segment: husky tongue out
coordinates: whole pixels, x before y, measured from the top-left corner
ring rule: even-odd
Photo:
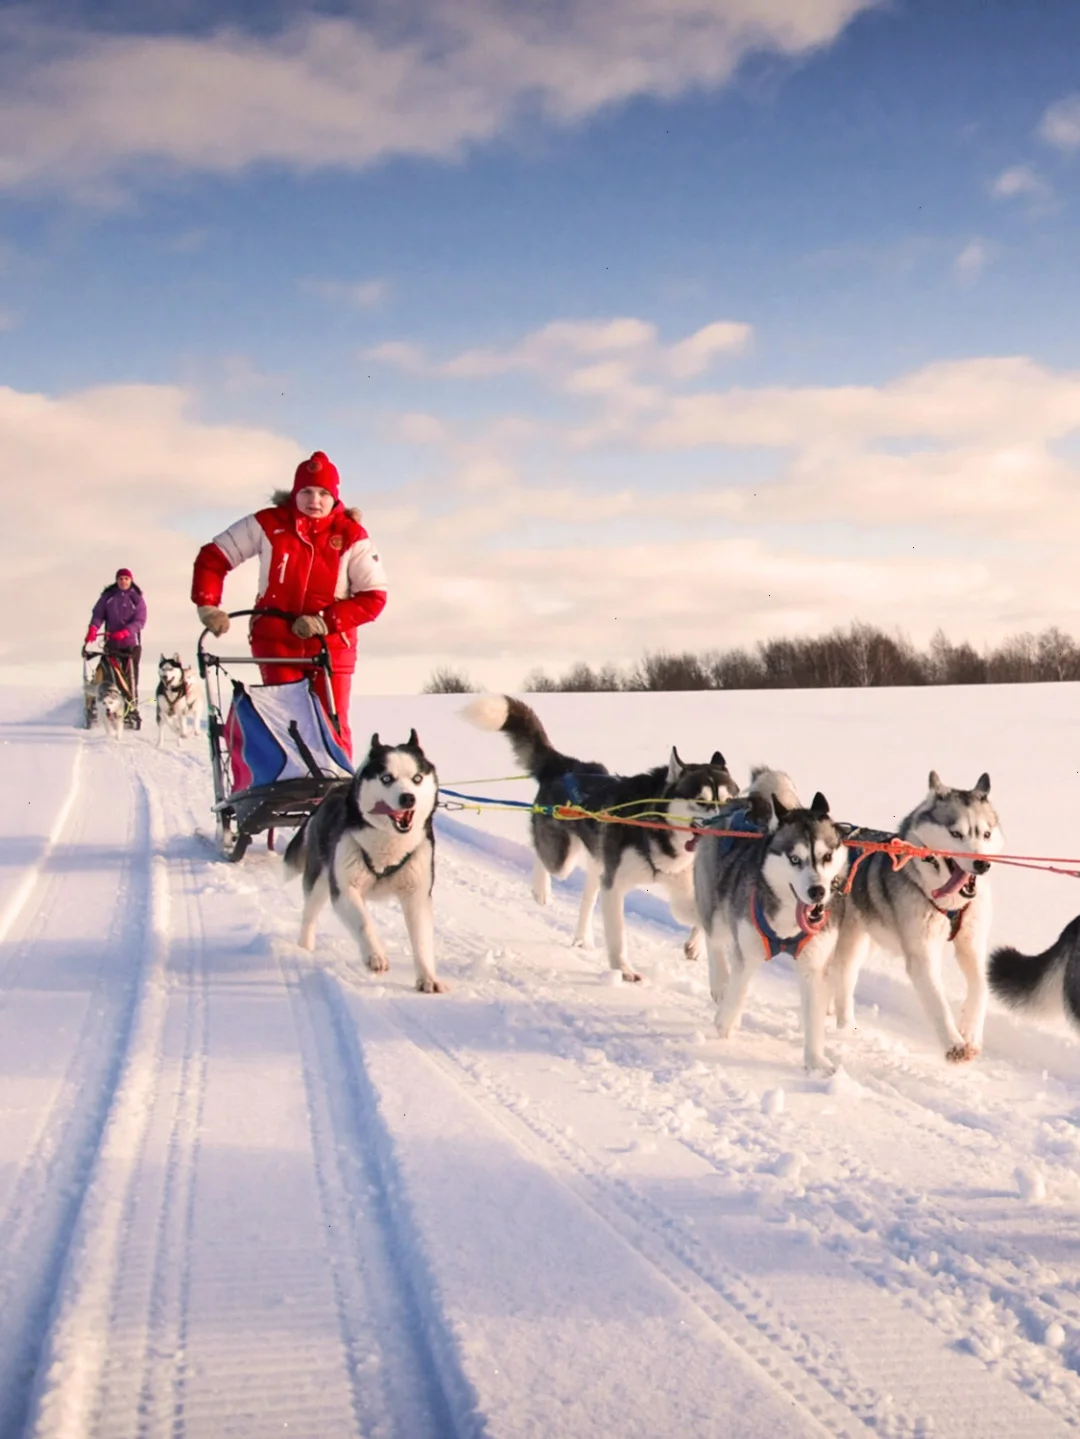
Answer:
[[[828,914],[825,905],[820,903],[808,905],[801,901],[797,901],[796,912],[796,920],[800,929],[807,933],[817,933],[824,929],[828,919]]]
[[[399,832],[405,833],[410,830],[415,813],[415,808],[395,810],[384,801],[379,799],[372,806],[372,813],[384,815],[390,818]]]
[[[975,891],[975,876],[964,870],[951,859],[946,859],[949,870],[949,877],[943,885],[932,891],[932,898],[937,900],[949,897],[960,890],[964,898],[973,898]]]

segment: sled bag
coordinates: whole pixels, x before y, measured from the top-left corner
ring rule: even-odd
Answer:
[[[234,680],[233,697],[225,727],[225,738],[230,761],[233,793],[297,778],[339,779],[352,777],[351,763],[339,744],[321,703],[306,679],[280,685],[247,687]]]

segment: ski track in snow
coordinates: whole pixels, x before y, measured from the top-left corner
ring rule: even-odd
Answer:
[[[632,917],[629,928],[645,985],[613,984],[601,952],[570,949],[576,895],[539,910],[507,844],[497,856],[441,837],[435,895],[440,967],[453,992],[441,998],[413,994],[404,927],[395,909],[376,912],[392,958],[388,977],[359,972],[343,930],[328,913],[314,962],[295,947],[298,895],[282,885],[279,859],[255,848],[237,867],[220,864],[194,833],[207,822],[208,771],[201,751],[156,751],[142,737],[117,746],[53,726],[8,725],[0,763],[13,784],[47,736],[54,765],[35,835],[14,836],[0,882],[0,1043],[6,1056],[0,1177],[0,1439],[297,1434],[316,1436],[719,1435],[1054,1436],[1080,1426],[1080,1264],[1075,1243],[1079,1055],[1070,1036],[992,1016],[986,1057],[968,1070],[949,1070],[934,1052],[899,967],[873,966],[860,988],[862,1027],[838,1052],[844,1066],[833,1080],[808,1079],[799,1068],[799,1015],[790,967],[771,965],[752,994],[742,1032],[723,1044],[714,1035],[704,969],[683,960],[678,931]]]

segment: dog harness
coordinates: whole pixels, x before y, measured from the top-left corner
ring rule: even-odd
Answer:
[[[948,938],[950,942],[955,940],[959,932],[970,901],[958,909],[952,910],[945,909],[935,903],[931,900],[932,907],[949,920],[949,931]]]
[[[755,889],[750,908],[750,918],[762,941],[767,961],[782,953],[787,954],[796,959],[809,940],[815,936],[813,931],[800,931],[799,935],[783,938],[778,935],[768,921],[761,898]]]
[[[376,869],[363,847],[357,844],[360,853],[366,868],[377,882],[393,876],[404,867],[417,851],[415,850],[409,852],[400,860],[380,871]]]
[[[702,835],[707,834],[710,827],[714,827],[751,835],[759,835],[763,833],[761,826],[751,821],[749,809],[743,805],[733,809],[722,809],[716,817],[702,828]],[[717,839],[719,857],[726,857],[735,847],[737,840],[733,833]]]

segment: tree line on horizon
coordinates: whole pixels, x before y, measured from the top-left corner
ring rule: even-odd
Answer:
[[[1055,625],[1039,633],[1021,632],[979,652],[969,641],[953,642],[939,629],[925,650],[919,650],[903,633],[890,634],[866,623],[859,622],[821,635],[760,641],[752,648],[735,648],[702,652],[646,652],[639,661],[622,668],[608,662],[597,667],[579,661],[557,678],[535,668],[523,681],[524,692],[611,692],[782,689],[1033,683],[1080,680],[1080,645]],[[473,693],[480,689],[465,672],[441,665],[423,687],[423,693]]]

